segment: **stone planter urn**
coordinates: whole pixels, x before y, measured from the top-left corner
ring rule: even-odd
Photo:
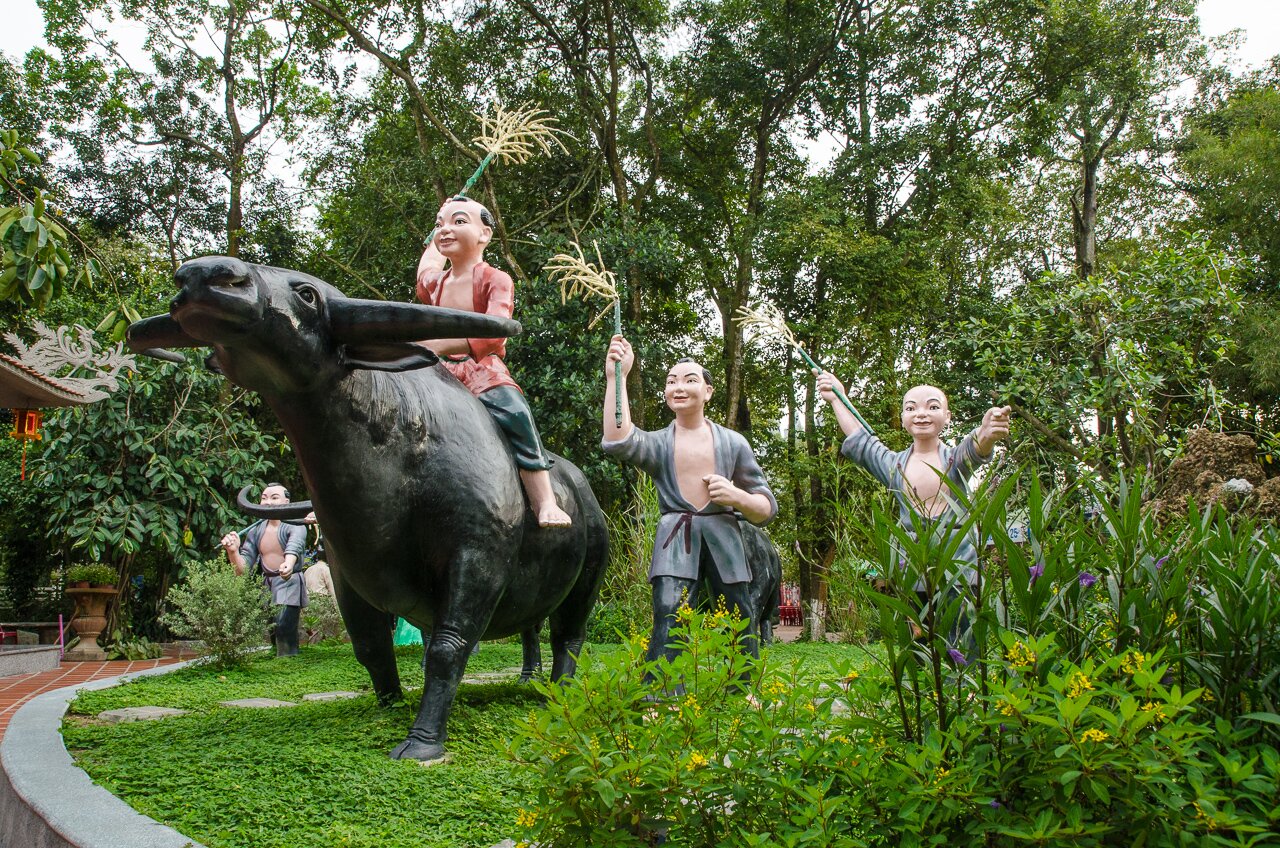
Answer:
[[[105,652],[98,646],[97,639],[106,625],[106,613],[108,606],[117,593],[116,587],[100,587],[74,588],[68,587],[64,593],[75,600],[75,611],[70,624],[80,639],[76,647],[64,655],[64,659],[72,661],[103,661],[107,659]]]

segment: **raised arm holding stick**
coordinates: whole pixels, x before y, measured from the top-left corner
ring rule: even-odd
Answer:
[[[609,309],[609,303],[613,307],[614,335],[619,338],[622,333],[621,323],[620,298],[615,274],[605,269],[598,244],[593,242],[596,253],[598,265],[593,265],[585,260],[581,247],[575,243],[576,256],[565,254],[556,254],[544,267],[550,278],[560,277],[562,304],[571,298],[582,297],[584,301],[596,297],[606,300],[607,304],[588,324],[588,329],[593,328]],[[615,395],[615,419],[617,426],[621,427],[623,412],[622,396]],[[622,361],[614,361],[615,383],[622,383]]]
[[[796,338],[779,310],[771,304],[766,303],[755,309],[741,307],[735,314],[743,328],[754,328],[763,335],[781,339],[798,353],[816,374],[826,370],[811,358]],[[847,412],[851,414],[861,426],[869,432],[875,432],[857,410],[842,389],[837,393],[837,397]]]

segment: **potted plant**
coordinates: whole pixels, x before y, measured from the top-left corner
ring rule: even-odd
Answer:
[[[69,568],[66,573],[66,581],[69,588],[104,587],[114,588],[116,579],[116,570],[104,564],[79,564]]]
[[[65,593],[75,601],[75,610],[71,623],[79,638],[79,644],[66,654],[66,658],[75,661],[100,661],[106,659],[106,655],[98,645],[97,638],[105,627],[107,607],[116,595],[116,571],[109,566],[101,564],[83,564],[69,568],[66,575],[68,587]]]

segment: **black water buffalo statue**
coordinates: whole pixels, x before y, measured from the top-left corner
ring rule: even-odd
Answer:
[[[250,264],[230,257],[207,257],[188,261],[175,272],[179,289],[168,314],[136,322],[127,331],[131,349],[156,355],[174,347],[211,347],[211,365],[233,382],[258,393],[277,415],[297,455],[318,521],[324,530],[337,601],[359,661],[369,671],[378,700],[388,704],[401,698],[389,614],[401,616],[431,635],[426,651],[426,680],[418,714],[406,740],[392,751],[392,757],[431,760],[444,756],[448,714],[471,649],[480,640],[530,632],[543,618],[550,621],[554,679],[572,674],[606,565],[608,542],[605,518],[581,471],[560,457],[553,468],[553,488],[573,527],[540,529],[526,503],[509,446],[488,412],[417,339],[512,336],[520,331],[516,322],[476,313],[412,304],[351,299],[326,282],[299,272]],[[298,518],[305,505],[280,506],[273,517]]]

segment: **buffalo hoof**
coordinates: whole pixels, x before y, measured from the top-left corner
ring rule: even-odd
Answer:
[[[377,702],[380,707],[388,707],[395,706],[403,700],[403,694],[401,690],[397,690],[392,692],[378,694],[377,698]]]
[[[390,754],[391,759],[409,759],[416,760],[425,763],[443,762],[448,755],[442,743],[428,743],[409,738],[393,749]]]

